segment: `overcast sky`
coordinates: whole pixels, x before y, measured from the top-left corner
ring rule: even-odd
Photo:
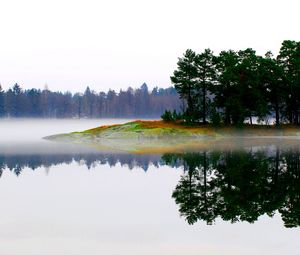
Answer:
[[[0,82],[5,89],[17,82],[24,88],[43,88],[46,83],[51,90],[83,91],[87,85],[97,91],[106,91],[110,88],[116,89],[140,86],[144,81],[152,88],[153,86],[166,87],[171,85],[169,78],[176,66],[177,59],[188,47],[198,52],[208,47],[217,53],[224,49],[241,49],[252,47],[262,54],[268,50],[277,53],[283,40],[288,39],[300,41],[300,0],[194,0],[154,0],[148,1],[136,0],[80,0],[25,0],[0,0]]]

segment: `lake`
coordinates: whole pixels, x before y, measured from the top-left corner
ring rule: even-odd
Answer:
[[[0,120],[0,198],[1,202],[0,221],[0,254],[11,255],[54,255],[105,254],[109,255],[130,254],[196,255],[201,254],[217,255],[264,254],[294,254],[299,251],[300,219],[300,142],[279,139],[275,142],[257,145],[240,142],[236,148],[207,148],[179,153],[130,153],[100,151],[93,147],[50,142],[40,138],[52,134],[83,130],[102,125],[121,123],[129,120],[14,120]]]

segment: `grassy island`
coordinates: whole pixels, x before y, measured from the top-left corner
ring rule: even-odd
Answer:
[[[279,138],[285,139],[290,138],[289,140],[297,144],[300,137],[300,128],[292,125],[283,125],[279,127],[262,125],[245,125],[239,128],[232,126],[225,126],[215,127],[209,124],[199,124],[187,125],[181,122],[149,121],[138,121],[140,120],[121,124],[98,127],[80,132],[74,132],[66,134],[61,134],[45,137],[45,139],[62,142],[68,142],[80,144],[87,144],[102,150],[116,150],[147,153],[159,153],[169,151],[175,152],[191,150],[196,150],[206,147],[232,147],[242,143],[247,146],[272,144],[277,143],[281,143]]]
[[[263,125],[243,125],[242,127],[228,126],[223,126],[215,127],[209,124],[199,124],[187,125],[181,122],[168,122],[159,120],[155,121],[142,121],[139,120],[135,121],[122,124],[118,124],[98,127],[80,132],[74,132],[67,134],[60,134],[46,137],[46,139],[53,140],[83,140],[96,141],[104,139],[168,139],[189,138],[193,139],[202,138],[231,137],[276,137],[287,136],[300,137],[300,129],[298,126],[288,125],[282,125],[279,127]]]

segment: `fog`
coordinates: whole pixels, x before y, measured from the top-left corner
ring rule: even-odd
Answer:
[[[1,143],[4,142],[14,143],[29,142],[45,142],[42,138],[53,134],[73,132],[76,131],[81,131],[102,125],[106,125],[122,123],[131,121],[127,119],[0,119],[0,139]]]
[[[123,123],[131,120],[126,119],[62,119],[0,119],[0,154],[30,154],[39,153],[37,154],[60,153],[93,152],[95,149],[82,146],[78,146],[71,144],[63,144],[51,142],[43,139],[43,137],[55,134],[72,132],[77,131],[81,131],[103,125]]]
[[[131,121],[131,119],[0,119],[0,154],[59,154],[90,153],[109,152],[118,153],[123,152],[130,153],[136,151],[148,151],[148,153],[174,152],[195,151],[203,149],[238,149],[244,147],[257,147],[274,145],[282,147],[286,147],[299,146],[300,140],[293,137],[244,137],[238,133],[235,134],[236,138],[228,138],[188,139],[176,139],[132,140],[125,140],[108,139],[98,144],[85,144],[59,143],[43,139],[44,137],[56,134],[66,133],[85,130],[104,125],[119,124]]]
[[[115,255],[120,254],[185,254],[194,255],[202,253],[214,255],[221,254],[294,254],[298,250],[299,228],[289,229],[284,228],[282,221],[277,212],[273,218],[264,215],[254,224],[242,222],[231,225],[218,219],[215,225],[210,226],[201,221],[191,227],[180,214],[178,207],[171,195],[183,174],[183,161],[169,162],[170,165],[164,165],[160,155],[130,154],[100,154],[98,149],[92,147],[70,144],[62,144],[41,139],[52,134],[79,131],[102,125],[121,123],[128,121],[119,119],[95,120],[86,119],[74,120],[0,119],[0,196],[1,202],[0,225],[0,253],[15,255],[56,254],[60,255],[103,254]],[[207,146],[202,147],[202,151],[218,148],[230,149],[249,146],[246,151],[254,160],[258,154],[255,150],[264,146],[270,149],[265,155],[273,160],[277,155],[274,150],[278,146],[294,146],[299,148],[298,140],[282,139],[233,139],[221,140],[212,144],[206,139]],[[291,155],[299,158],[299,151]],[[285,159],[284,154],[280,159]]]

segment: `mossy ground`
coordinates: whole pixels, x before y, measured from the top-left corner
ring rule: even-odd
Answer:
[[[101,134],[104,136],[122,134],[124,138],[133,136],[149,138],[152,137],[178,136],[205,135],[214,135],[210,127],[201,126],[191,126],[185,125],[179,122],[175,123],[176,122],[152,121],[136,121],[123,124],[107,126],[103,126],[87,130],[79,133],[86,134],[97,135]]]
[[[219,136],[237,136],[241,135],[248,136],[296,136],[300,135],[300,128],[297,126],[287,125],[283,125],[279,127],[262,125],[245,125],[241,127],[229,126],[223,126],[215,127],[209,124],[203,125],[190,125],[180,122],[151,121],[150,121],[135,121],[122,124],[107,126],[102,126],[84,131],[78,133],[84,134],[97,135],[101,134],[105,136],[120,134],[124,135],[124,139],[132,134],[148,137],[179,136],[208,136],[212,137]]]
[[[267,143],[274,143],[274,138],[277,143],[281,143],[280,138],[285,139],[284,143],[289,142],[300,144],[300,128],[295,126],[286,125],[278,128],[273,126],[251,125],[246,125],[239,128],[231,126],[215,127],[208,125],[186,125],[180,122],[148,121],[136,121],[128,123],[106,126],[102,126],[80,132],[75,132],[67,134],[63,134],[46,137],[46,139],[55,141],[87,144],[100,150],[114,150],[136,153],[162,153],[160,152],[195,150],[214,146],[219,147],[227,147],[236,146],[236,144],[245,143],[249,145],[259,144],[261,146]]]

